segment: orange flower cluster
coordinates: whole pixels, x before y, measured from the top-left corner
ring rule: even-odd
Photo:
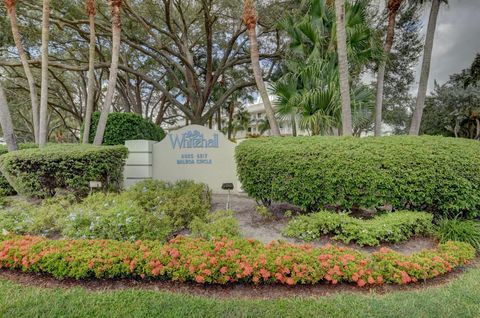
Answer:
[[[178,237],[165,244],[155,241],[126,242],[107,240],[49,240],[44,238],[27,236],[4,237],[0,244],[0,268],[19,269],[24,271],[48,273],[58,278],[121,278],[132,277],[144,279],[162,278],[177,281],[190,281],[199,283],[222,284],[241,282],[258,284],[263,283],[278,283],[290,285],[303,284],[313,284],[324,281],[333,284],[344,282],[354,283],[361,287],[390,283],[405,284],[434,277],[448,272],[460,265],[466,264],[475,257],[475,249],[466,243],[454,242],[439,245],[436,250],[429,250],[406,256],[384,248],[370,256],[354,250],[330,245],[319,248],[315,248],[309,245],[298,245],[276,242],[265,245],[257,241],[241,239],[227,239],[209,240]]]

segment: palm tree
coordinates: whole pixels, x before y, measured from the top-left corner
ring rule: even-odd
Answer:
[[[335,33],[336,27],[336,17],[333,2],[331,6],[323,0],[311,0],[306,2],[305,16],[299,18],[288,17],[282,25],[289,36],[289,47],[285,63],[286,70],[281,78],[273,83],[273,91],[277,97],[276,102],[278,113],[283,119],[294,118],[300,128],[308,131],[312,134],[330,134],[340,126],[342,121],[339,81],[338,57]],[[381,40],[375,34],[375,30],[370,26],[367,13],[369,0],[359,0],[351,3],[347,2],[345,8],[346,12],[345,21],[347,38],[348,58],[352,85],[359,81],[359,76],[367,63],[379,60],[382,54]],[[357,103],[354,99],[358,97],[351,88],[351,107],[354,114]]]
[[[244,0],[244,11],[243,18],[244,22],[247,27],[250,43],[250,48],[252,67],[256,83],[264,105],[266,113],[266,116],[270,124],[272,136],[280,136],[280,130],[277,122],[275,118],[275,114],[272,106],[269,97],[263,78],[259,60],[259,54],[256,31],[257,19],[257,15],[254,0]]]
[[[48,117],[47,119],[48,111],[48,69],[49,59],[48,55],[49,35],[50,6],[50,0],[43,0],[43,4],[42,33],[42,47],[41,52],[42,56],[41,85],[40,111],[39,120],[39,146],[42,147],[46,145],[48,136]]]
[[[7,100],[2,86],[0,82],[0,125],[3,132],[3,135],[9,151],[14,151],[18,149],[15,132],[14,133],[12,121],[7,101]]]
[[[339,77],[341,101],[342,117],[342,132],[344,136],[352,136],[352,119],[350,99],[350,93],[349,76],[347,52],[347,40],[345,26],[345,4],[344,0],[335,0],[336,23],[338,60],[339,70]]]
[[[34,138],[35,142],[38,143],[39,135],[39,109],[38,100],[35,81],[31,70],[29,65],[27,56],[24,48],[22,43],[17,21],[16,6],[16,0],[5,0],[5,5],[7,9],[8,16],[11,24],[11,28],[13,37],[21,62],[28,82],[31,102],[32,112],[32,122],[33,126]]]
[[[446,0],[432,0],[432,2],[427,31],[424,49],[424,53],[423,58],[419,85],[415,109],[412,118],[409,134],[415,136],[419,134],[420,126],[423,114],[430,72],[431,60],[432,55],[434,38],[436,29],[438,15],[440,6],[440,2]]]
[[[112,57],[109,80],[105,101],[98,124],[94,142],[95,145],[99,146],[103,143],[103,139],[106,127],[108,116],[112,104],[116,86],[118,70],[118,65],[120,49],[121,25],[121,10],[122,0],[110,0],[109,3],[111,7],[112,17]]]
[[[375,117],[375,136],[381,136],[382,132],[382,120],[383,100],[384,82],[386,67],[386,60],[380,61],[380,63],[377,75],[377,90],[376,94]],[[388,13],[388,22],[386,38],[384,46],[384,52],[387,57],[390,53],[393,45],[395,33],[395,27],[397,14],[403,1],[404,0],[389,0],[387,5]]]
[[[87,93],[87,102],[84,121],[83,143],[85,144],[89,143],[90,130],[91,124],[91,119],[93,110],[95,95],[95,53],[96,45],[95,22],[95,17],[96,13],[95,0],[87,0],[87,11],[89,18],[90,33],[89,56],[89,68],[87,78],[88,76]]]

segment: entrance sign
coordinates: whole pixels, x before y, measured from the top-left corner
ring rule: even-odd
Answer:
[[[161,142],[153,143],[152,147],[151,166],[151,178],[161,180],[173,182],[180,180],[191,180],[207,184],[214,193],[225,193],[221,186],[226,183],[230,183],[234,184],[234,192],[239,192],[239,183],[237,179],[234,155],[236,144],[228,140],[223,133],[198,125],[190,125],[175,131],[170,132]],[[135,143],[144,141],[127,141],[126,146],[130,149]],[[129,176],[125,176],[131,181],[125,184],[132,184],[135,179],[130,172]],[[138,152],[134,151],[130,151],[130,155],[138,156]],[[127,164],[126,171],[133,171],[127,166],[131,161],[127,159]]]

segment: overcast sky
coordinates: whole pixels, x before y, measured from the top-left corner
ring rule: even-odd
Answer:
[[[433,83],[435,79],[440,83],[444,83],[448,79],[451,74],[460,72],[461,70],[470,66],[477,52],[480,52],[480,0],[449,0],[449,5],[442,5],[439,15],[437,25],[437,30],[434,43],[429,86],[429,91],[433,89]],[[423,17],[424,23],[424,33],[426,30],[430,6],[427,3]],[[420,65],[417,70],[417,81],[418,83]],[[419,64],[422,63],[420,58]]]

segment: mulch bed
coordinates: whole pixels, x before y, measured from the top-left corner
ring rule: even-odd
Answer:
[[[131,289],[169,292],[202,296],[210,298],[227,299],[231,298],[240,299],[272,299],[298,297],[319,297],[332,295],[345,292],[361,294],[368,294],[372,292],[379,294],[384,294],[393,292],[417,290],[429,287],[441,286],[452,281],[460,276],[468,269],[480,266],[480,257],[478,257],[467,266],[460,267],[448,274],[422,282],[406,285],[386,285],[369,288],[360,288],[354,285],[346,284],[333,285],[324,283],[313,285],[303,285],[289,286],[277,284],[265,285],[240,284],[222,285],[204,285],[192,283],[184,283],[168,281],[124,279],[118,280],[97,279],[79,280],[70,279],[58,280],[48,275],[21,272],[4,269],[0,269],[0,278],[27,286],[46,288],[59,288],[63,289],[76,288],[84,288],[90,292],[107,291],[113,291]]]

